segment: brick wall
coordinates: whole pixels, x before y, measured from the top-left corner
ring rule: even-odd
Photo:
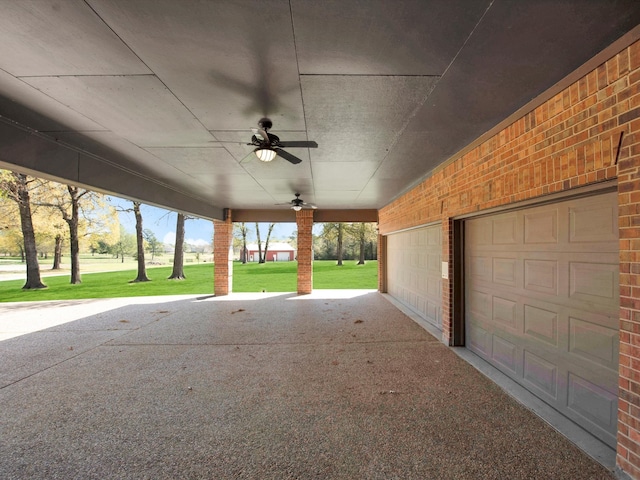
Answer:
[[[215,264],[214,271],[214,293],[217,297],[229,294],[232,289],[232,274],[233,266],[230,251],[232,247],[232,241],[233,225],[231,217],[231,211],[225,221],[214,221],[214,260]]]
[[[379,231],[383,235],[405,228],[441,221],[443,228],[443,260],[449,259],[450,280],[443,280],[443,333],[446,341],[451,342],[451,304],[453,284],[452,218],[481,210],[503,206],[617,178],[619,197],[620,259],[620,386],[618,452],[618,465],[632,477],[640,479],[640,102],[640,44],[636,42],[494,136],[436,172],[430,178],[379,211]]]
[[[312,236],[313,220],[313,210],[301,210],[296,212],[296,218],[298,235],[297,240],[297,258],[298,262],[297,283],[297,290],[298,294],[308,294],[312,292],[313,276],[313,240]]]

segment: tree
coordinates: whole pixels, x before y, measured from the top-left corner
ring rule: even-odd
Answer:
[[[110,249],[116,258],[121,257],[121,263],[124,263],[124,259],[125,255],[131,255],[135,250],[136,244],[136,240],[135,235],[127,233],[124,226],[120,226],[119,232],[120,234],[119,239]]]
[[[41,189],[37,204],[41,206],[50,208],[60,214],[68,227],[71,263],[71,273],[70,284],[81,284],[79,255],[80,253],[80,239],[93,233],[105,229],[105,224],[104,203],[104,196],[95,192],[71,185],[64,185],[53,182],[48,182],[45,188]]]
[[[335,241],[335,257],[337,260],[337,265],[342,267],[344,253],[343,246],[344,228],[344,224],[340,223],[324,223],[322,226],[322,232],[321,236],[324,238],[325,244],[325,248],[329,250]]]
[[[181,213],[177,213],[176,234],[176,238],[174,250],[173,270],[168,279],[179,279],[181,280],[186,278],[183,267],[184,261],[183,249],[184,245],[184,233],[185,215]]]
[[[22,233],[24,244],[24,252],[26,263],[26,271],[27,275],[26,282],[22,289],[38,289],[47,288],[41,279],[39,266],[37,258],[37,252],[35,236],[35,232],[33,227],[30,194],[29,189],[34,180],[24,174],[12,172],[3,172],[0,176],[0,187],[6,197],[17,203],[19,209],[19,213]]]
[[[343,246],[344,224],[342,223],[337,223],[337,245],[336,249],[337,265],[339,266],[343,266]]]
[[[259,226],[258,222],[255,223],[256,228],[256,232],[258,247],[258,259],[259,263],[265,263],[267,255],[268,245],[271,233],[276,223],[271,223],[268,227],[268,231],[264,247],[264,252],[263,252]]]
[[[269,243],[270,236],[275,225],[276,224],[273,223],[269,224],[268,231],[265,243],[264,256],[261,261],[261,263],[265,263],[267,258],[268,245]]]
[[[159,252],[162,244],[160,242],[152,231],[148,229],[143,229],[143,235],[144,239],[152,256],[151,259],[153,261],[155,254]]]
[[[363,223],[353,223],[346,225],[346,231],[350,237],[354,239],[358,245],[359,249],[359,258],[358,265],[362,265],[365,264],[365,255],[367,243],[372,242],[375,238],[375,227],[370,223]]]
[[[255,222],[256,231],[258,248],[258,255],[259,253],[258,259],[259,263],[264,263],[264,261],[262,255],[262,247],[260,233],[259,226],[258,222]]]
[[[62,233],[58,233],[55,237],[54,254],[54,259],[52,267],[52,270],[57,270],[61,269],[62,248],[63,244],[63,237]]]
[[[234,224],[234,239],[239,237],[240,241],[240,260],[243,264],[247,264],[247,257],[248,253],[247,246],[247,237],[249,230],[244,221],[239,224]]]
[[[133,201],[133,209],[136,221],[136,234],[137,256],[137,275],[135,279],[129,283],[146,282],[150,281],[146,273],[145,254],[143,232],[143,219],[140,210],[140,202]]]

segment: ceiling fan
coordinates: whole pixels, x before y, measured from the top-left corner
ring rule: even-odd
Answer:
[[[295,198],[289,202],[277,204],[275,205],[290,205],[290,208],[296,211],[299,211],[303,209],[317,209],[317,205],[303,201],[300,197],[300,193],[295,193]]]
[[[251,141],[248,145],[253,145],[257,147],[254,151],[255,155],[263,162],[271,162],[278,155],[293,164],[299,164],[303,160],[282,149],[285,148],[317,148],[318,144],[314,141],[280,141],[279,137],[268,132],[272,125],[272,121],[268,118],[262,118],[258,123],[258,128],[252,128],[253,133]]]

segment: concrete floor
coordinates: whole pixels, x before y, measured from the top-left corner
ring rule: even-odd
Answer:
[[[0,304],[0,438],[0,479],[206,478],[211,479],[614,479],[612,472],[596,462],[396,308],[379,293],[367,291],[318,291],[304,297],[291,294],[237,294],[219,298],[167,297],[30,304]]]

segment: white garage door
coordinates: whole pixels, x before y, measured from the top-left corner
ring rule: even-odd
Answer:
[[[441,305],[442,298],[441,289],[441,254],[442,250],[441,237],[441,225],[439,224],[389,235],[387,239],[387,290],[390,295],[409,307],[430,323],[442,330]]]
[[[619,265],[618,250],[617,193],[610,193],[465,221],[465,314],[467,347],[584,428],[614,448],[616,443],[618,372]]]
[[[290,259],[290,253],[288,252],[277,252],[277,261],[289,261]]]

